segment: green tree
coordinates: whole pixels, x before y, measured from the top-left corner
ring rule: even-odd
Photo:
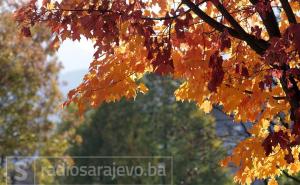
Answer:
[[[54,135],[55,123],[58,119],[57,114],[61,97],[58,85],[58,74],[60,67],[55,57],[51,44],[51,37],[48,31],[42,27],[35,27],[32,35],[34,39],[30,39],[19,36],[17,24],[14,22],[12,14],[5,11],[0,11],[0,107],[0,133],[1,179],[0,184],[5,183],[5,177],[2,172],[5,170],[5,159],[8,155],[17,158],[20,156],[46,155],[60,155],[66,146],[67,142],[62,142],[62,136]]]
[[[216,139],[214,121],[212,117],[206,115],[200,111],[191,103],[186,103],[176,102],[172,94],[173,90],[177,87],[178,83],[167,78],[160,79],[155,76],[149,76],[143,80],[151,90],[146,96],[138,96],[135,101],[122,100],[121,102],[115,103],[105,104],[95,111],[91,111],[86,114],[84,123],[76,128],[76,135],[81,137],[81,142],[75,142],[69,150],[69,154],[73,156],[174,156],[174,184],[203,184],[207,185],[220,184],[230,184],[226,173],[218,167],[218,160],[225,155],[220,140]],[[85,183],[93,184],[97,180],[90,177],[85,177],[64,179],[68,182]],[[141,178],[134,182],[140,184],[154,184],[154,179]],[[95,164],[95,160],[85,161],[88,159],[74,159],[76,164]],[[127,179],[118,180],[104,179],[106,184],[112,183],[119,184],[125,183]],[[71,127],[71,121],[67,123]],[[108,161],[103,160],[103,164]]]

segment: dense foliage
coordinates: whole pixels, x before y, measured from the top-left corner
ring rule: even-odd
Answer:
[[[85,78],[83,83],[69,93],[69,101],[65,103],[76,102],[81,112],[86,104],[96,107],[102,103],[120,100],[123,96],[133,99],[138,91],[145,92],[147,88],[138,81],[145,73],[152,72],[160,74],[169,74],[176,79],[183,79],[183,84],[175,91],[176,99],[194,101],[201,107],[209,108],[213,104],[221,104],[225,113],[235,115],[235,120],[249,121],[253,123],[250,137],[240,143],[233,152],[232,156],[223,161],[223,165],[234,164],[239,167],[234,180],[243,184],[249,184],[256,179],[270,179],[269,184],[276,183],[275,178],[285,170],[290,174],[297,173],[300,169],[299,155],[300,147],[300,98],[299,83],[300,79],[299,58],[300,46],[299,1],[293,0],[185,0],[178,1],[168,0],[152,0],[148,1],[130,0],[64,0],[60,1],[50,0],[44,0],[41,4],[35,0],[31,0],[27,5],[19,9],[16,13],[16,18],[22,26],[22,33],[27,36],[31,35],[31,26],[37,23],[44,23],[49,27],[56,38],[53,43],[56,45],[68,38],[78,41],[83,36],[94,41],[96,51],[88,73]]]
[[[12,174],[5,174],[5,157],[14,157],[17,161],[20,156],[32,156],[37,154],[44,155],[61,155],[66,147],[67,142],[63,142],[63,136],[57,136],[53,133],[55,126],[54,122],[58,119],[57,109],[59,111],[60,93],[58,86],[58,74],[60,67],[55,58],[53,51],[50,47],[51,43],[49,31],[41,27],[35,27],[32,31],[33,39],[30,39],[18,36],[17,25],[14,21],[11,13],[4,11],[0,13],[0,111],[0,154],[1,158],[0,171],[0,185],[7,183],[5,178],[11,179],[14,184],[14,178]],[[7,178],[5,175],[12,176]]]
[[[70,156],[174,156],[173,169],[173,183],[190,185],[197,184],[213,185],[216,184],[232,184],[229,179],[231,173],[220,169],[218,162],[226,153],[220,140],[216,137],[215,132],[216,128],[212,117],[206,115],[201,111],[197,110],[196,106],[190,103],[184,103],[176,102],[172,95],[174,88],[179,84],[167,78],[162,79],[152,76],[148,76],[145,81],[147,86],[151,87],[151,91],[145,96],[138,96],[135,101],[128,101],[122,100],[121,102],[105,104],[96,110],[86,114],[85,121],[76,128],[76,138],[80,137],[80,142],[72,145],[68,152]],[[156,184],[164,182],[160,177],[138,177],[133,183],[131,179],[126,178],[120,179],[102,179],[101,183],[110,184]],[[99,183],[96,178],[86,177],[71,177],[63,182],[70,184],[74,183],[87,184]],[[99,160],[90,159],[75,158],[75,163],[92,165]],[[73,124],[69,121],[62,125],[62,130],[68,130]],[[137,163],[143,164],[143,159],[136,159]],[[107,159],[102,162],[98,166],[104,165]]]

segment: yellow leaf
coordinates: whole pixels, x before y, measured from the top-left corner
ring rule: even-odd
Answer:
[[[145,10],[144,13],[144,15],[150,17],[151,16],[151,12],[149,10]]]
[[[273,178],[269,180],[268,185],[278,185],[277,181]]]
[[[212,109],[212,105],[211,105],[210,101],[206,100],[200,105],[200,107],[205,113],[209,113]]]
[[[55,7],[54,3],[48,3],[46,7],[47,10],[53,10]]]
[[[139,84],[138,88],[140,92],[143,92],[141,93],[146,94],[147,93],[149,89],[142,83],[140,84]]]

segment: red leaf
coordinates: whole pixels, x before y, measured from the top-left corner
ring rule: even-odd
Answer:
[[[22,34],[26,37],[31,37],[31,35],[32,37],[31,32],[29,27],[23,27],[21,30]]]
[[[291,152],[287,153],[289,154],[286,154],[284,158],[287,162],[288,164],[289,162],[289,164],[294,162],[295,161]]]
[[[255,36],[258,40],[259,39],[261,38],[262,28],[258,27],[260,26],[254,26],[256,27],[251,27],[251,31]]]
[[[184,36],[184,25],[182,20],[177,19],[176,21],[175,28],[177,38],[181,39],[184,38],[185,34]]]
[[[217,52],[210,57],[209,66],[212,70],[211,79],[208,84],[208,89],[212,92],[216,92],[218,86],[221,85],[224,77],[225,72],[224,71],[222,66],[223,60],[221,56],[220,57],[218,52]]]
[[[265,139],[262,144],[262,146],[263,146],[267,156],[270,155],[273,151],[273,147],[275,147],[278,145],[283,149],[287,149],[288,153],[285,155],[284,159],[289,163],[293,163],[294,161],[293,154],[292,156],[291,148],[293,145],[290,141],[289,137],[287,133],[281,130],[278,132],[274,132],[269,134]]]
[[[292,25],[289,29],[293,35],[294,37],[293,36],[293,41],[297,50],[298,50],[299,53],[300,51],[300,24],[294,24],[296,25]]]
[[[229,36],[229,34],[226,28],[224,32],[223,31],[220,37],[220,43],[221,51],[225,50],[226,48],[230,48],[231,46],[231,40]]]
[[[236,64],[235,71],[238,75],[240,71],[240,65],[238,64]]]
[[[259,88],[262,90],[264,90],[265,86],[265,84],[262,80],[260,83],[259,81]]]
[[[174,69],[172,65],[170,64],[166,64],[164,63],[160,65],[155,69],[154,73],[155,72],[157,74],[162,75],[166,75],[174,72]]]
[[[242,76],[247,77],[249,77],[249,73],[247,68],[246,67],[242,67],[242,73],[241,71]]]

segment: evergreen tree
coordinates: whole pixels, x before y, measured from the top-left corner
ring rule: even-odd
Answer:
[[[68,152],[73,156],[173,156],[174,164],[174,184],[203,184],[207,185],[222,184],[230,184],[226,173],[218,167],[218,160],[225,155],[220,140],[216,139],[214,122],[213,118],[198,110],[194,104],[177,102],[172,95],[173,90],[177,87],[178,83],[167,78],[160,79],[155,76],[149,76],[143,80],[151,90],[146,96],[138,96],[135,101],[122,100],[121,102],[105,104],[95,111],[91,111],[86,114],[85,122],[76,129],[77,138],[80,135],[82,143],[75,142]],[[91,184],[96,182],[100,179],[88,177],[73,178],[65,179],[68,183],[86,183]],[[148,178],[142,177],[133,182],[139,184],[154,184],[166,182],[167,179]],[[134,183],[123,177],[121,180],[102,179],[105,184],[123,184]],[[73,159],[77,165],[84,164],[95,165],[95,159]],[[102,161],[96,160],[101,165],[108,163],[107,158]]]

